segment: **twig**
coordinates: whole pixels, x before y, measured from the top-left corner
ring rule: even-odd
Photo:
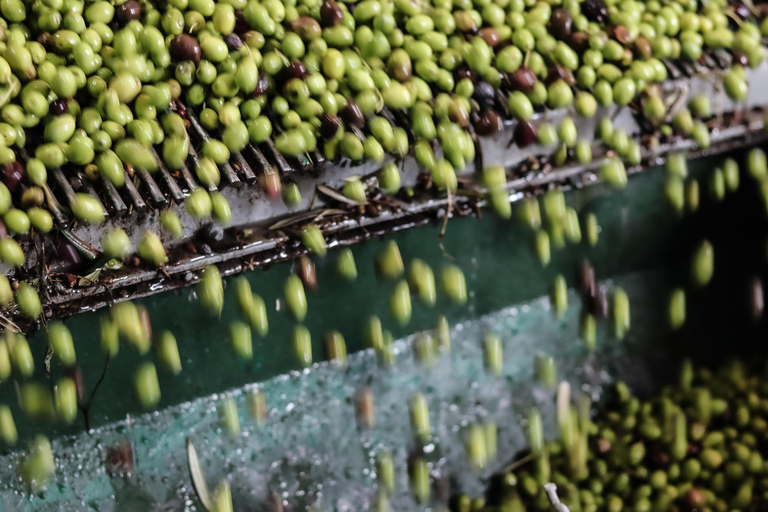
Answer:
[[[100,386],[104,380],[110,361],[110,357],[108,354],[105,359],[105,364],[101,374],[98,380],[97,380],[85,406],[81,406],[80,409],[84,415],[86,431],[89,432],[90,430],[90,422],[89,411],[96,393]]]

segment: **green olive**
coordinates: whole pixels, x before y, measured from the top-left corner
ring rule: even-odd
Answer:
[[[218,268],[214,265],[208,265],[203,271],[200,280],[199,289],[199,293],[201,304],[206,312],[213,317],[219,317],[223,308],[224,296],[224,291],[222,279]]]
[[[252,359],[253,355],[251,332],[249,325],[243,322],[234,322],[228,326],[228,338],[230,347],[233,352],[240,360],[245,361]]]
[[[290,275],[286,280],[284,287],[284,295],[286,303],[286,307],[295,319],[299,321],[303,321],[307,313],[307,301],[303,284],[300,278],[296,275]]]
[[[16,292],[16,302],[24,315],[33,320],[37,319],[40,315],[42,311],[42,307],[39,296],[36,290],[26,282],[20,282]]]
[[[143,236],[138,246],[138,253],[141,258],[150,263],[158,267],[168,262],[168,257],[164,248],[157,234],[151,231],[146,231]]]
[[[292,335],[292,344],[294,353],[302,367],[308,367],[312,365],[313,358],[312,353],[311,336],[309,331],[304,325],[296,325],[293,330]]]
[[[105,254],[111,258],[122,259],[126,258],[131,253],[132,249],[130,240],[124,230],[120,228],[114,228],[106,233],[105,234],[102,239],[102,246]]]
[[[63,365],[68,367],[74,365],[76,361],[75,349],[73,339],[70,331],[62,322],[51,322],[47,328],[47,336],[50,349],[56,359]]]
[[[151,362],[144,362],[139,366],[134,374],[133,381],[133,386],[135,395],[140,405],[145,409],[150,409],[156,407],[161,398],[159,382],[155,365]]]
[[[403,325],[407,324],[410,320],[412,311],[410,293],[410,289],[406,280],[401,280],[396,284],[391,293],[389,303],[390,314],[392,317],[398,324]]]
[[[348,248],[341,248],[336,259],[336,271],[339,276],[345,280],[352,281],[356,279],[358,274],[353,252]]]
[[[170,331],[162,331],[155,342],[158,363],[162,369],[174,376],[178,375],[181,371],[182,365],[177,343],[175,336]]]

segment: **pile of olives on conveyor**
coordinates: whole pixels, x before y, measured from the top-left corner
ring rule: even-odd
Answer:
[[[657,86],[668,78],[664,60],[693,62],[714,50],[729,55],[733,67],[716,75],[726,93],[737,102],[747,98],[745,68],[757,66],[764,58],[763,35],[768,33],[765,11],[743,3],[634,1],[428,0],[379,1],[179,0],[165,2],[52,0],[47,2],[3,1],[0,16],[0,261],[13,266],[24,266],[25,255],[17,238],[50,231],[70,214],[83,223],[101,223],[105,212],[88,183],[104,180],[119,191],[137,172],[156,173],[161,166],[174,176],[187,167],[204,186],[190,191],[184,202],[190,215],[228,224],[232,214],[226,198],[216,190],[222,180],[221,166],[251,145],[271,148],[288,159],[379,162],[378,189],[393,194],[401,187],[396,160],[412,154],[437,191],[456,192],[457,176],[476,156],[476,138],[500,131],[505,120],[517,119],[514,139],[519,148],[538,143],[552,148],[555,162],[592,160],[592,146],[578,136],[572,116],[594,116],[599,106],[629,106],[650,122],[659,136],[689,136],[705,148],[709,143],[707,120],[714,113],[706,97],[695,96],[670,111]],[[136,249],[120,231],[105,239],[100,250],[117,257],[137,251],[149,265],[161,265],[167,260],[156,233],[149,232]],[[640,144],[620,131],[601,138],[612,154],[634,165],[640,162]],[[261,179],[268,192],[293,204],[299,199],[296,184],[266,168]],[[53,169],[76,186],[63,206],[53,198]],[[569,114],[558,126],[532,120],[536,112],[566,108]],[[160,228],[180,238],[181,224],[176,213],[166,211]],[[202,140],[190,137],[190,116],[209,134]],[[348,187],[347,195],[357,202],[367,191],[359,182]],[[501,191],[495,192],[494,203],[502,201]]]

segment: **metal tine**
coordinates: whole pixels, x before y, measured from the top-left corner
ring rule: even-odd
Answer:
[[[148,171],[144,170],[136,170],[140,178],[143,182],[149,193],[151,203],[156,207],[159,207],[167,204],[167,200]]]
[[[678,67],[669,59],[664,59],[663,62],[665,65],[671,78],[674,79],[678,79],[681,77],[682,73]]]
[[[186,107],[186,117],[190,124],[191,130],[202,144],[211,138],[199,122],[196,111],[190,107]],[[239,186],[242,184],[240,179],[235,171],[229,162],[226,162],[220,166],[222,176],[233,186]]]
[[[694,75],[696,72],[694,67],[689,63],[683,60],[679,60],[676,62],[681,70],[685,75],[689,77]]]
[[[263,173],[266,169],[270,169],[271,165],[262,152],[253,144],[249,143],[245,149],[247,156],[246,160],[252,168],[255,174]]]
[[[180,173],[183,179],[186,184],[186,188],[190,193],[200,187],[199,186],[196,181],[189,169],[189,167],[185,164],[180,168]],[[190,152],[194,150],[190,145]]]
[[[109,199],[110,205],[114,211],[118,216],[123,216],[128,212],[128,208],[116,188],[112,182],[103,178],[99,180],[102,185],[105,194]]]
[[[65,196],[68,205],[72,203],[75,197],[75,193],[71,185],[64,175],[61,169],[57,167],[51,170],[51,172],[57,185],[61,190]]]
[[[703,54],[702,59],[694,61],[691,64],[694,69],[696,74],[703,74],[708,72],[712,70],[713,68],[706,65],[699,60],[703,60],[703,58],[705,54]]]
[[[316,167],[320,167],[324,165],[327,159],[325,157],[322,152],[316,149],[313,151],[311,155],[313,160]]]
[[[107,209],[88,178],[87,178],[80,172],[77,173],[78,178],[81,182],[85,191],[91,196],[98,201],[100,205],[106,218],[111,214]]]
[[[134,209],[139,210],[144,210],[148,207],[134,186],[132,178],[124,170],[125,176],[125,189],[130,198],[130,200],[133,205]]]
[[[189,151],[189,157],[193,162],[196,167],[198,165],[199,157],[195,149],[190,144]],[[207,188],[210,192],[218,189],[218,187],[212,185]],[[187,165],[187,172],[192,180],[194,180],[190,172]],[[195,181],[196,185],[198,183]]]
[[[725,69],[729,68],[732,63],[732,55],[728,52],[724,50],[715,50],[713,53],[714,58],[717,62],[720,68]]]
[[[153,147],[151,150],[155,159],[158,163],[158,173],[169,192],[174,202],[179,203],[186,197],[176,181],[170,173],[163,161]]]
[[[231,159],[233,162],[233,167],[243,175],[245,181],[250,185],[252,185],[257,182],[257,178],[247,161],[245,159],[241,152],[237,151],[231,153]]]
[[[286,159],[277,150],[271,138],[264,143],[267,148],[269,153],[272,157],[275,162],[276,162],[276,166],[281,175],[290,173],[295,172],[293,168],[289,165]]]
[[[718,63],[715,60],[713,56],[708,51],[702,54],[703,67],[704,65],[708,72],[718,67]]]

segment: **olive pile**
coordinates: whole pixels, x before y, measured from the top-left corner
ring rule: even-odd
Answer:
[[[689,361],[682,365],[678,383],[664,388],[655,396],[646,400],[633,396],[625,384],[616,384],[613,402],[602,410],[595,419],[591,418],[589,400],[582,397],[573,405],[567,383],[559,386],[557,400],[557,422],[559,439],[544,443],[541,415],[535,409],[530,412],[527,426],[530,449],[506,472],[498,475],[486,499],[478,509],[466,495],[457,500],[455,511],[488,510],[510,512],[554,509],[543,487],[549,482],[556,484],[558,497],[572,511],[604,511],[729,510],[759,510],[765,506],[768,490],[768,463],[762,456],[765,435],[768,430],[765,370],[756,371],[739,362],[733,362],[714,372],[703,368],[694,370]]]
[[[250,144],[272,144],[286,157],[322,154],[326,159],[381,162],[379,189],[392,194],[401,187],[396,164],[384,160],[412,154],[437,188],[453,192],[458,186],[456,174],[475,158],[475,135],[490,135],[502,129],[504,119],[516,119],[515,139],[520,148],[536,142],[555,149],[555,162],[562,162],[572,153],[579,162],[592,160],[592,147],[578,137],[573,120],[567,116],[558,127],[532,121],[536,110],[567,108],[591,118],[600,106],[632,104],[663,134],[690,136],[706,147],[709,128],[701,121],[713,114],[705,98],[693,97],[690,106],[670,113],[656,86],[668,77],[663,59],[698,60],[705,51],[724,50],[732,55],[734,66],[722,74],[723,89],[737,102],[747,97],[744,67],[760,64],[765,54],[761,39],[768,30],[763,11],[751,10],[744,4],[642,1],[567,0],[562,2],[514,0],[414,0],[345,2],[310,0],[176,0],[165,3],[57,0],[41,3],[4,0],[0,9],[0,210],[0,260],[14,266],[24,265],[24,253],[12,235],[23,236],[33,229],[43,234],[53,229],[48,172],[57,167],[121,187],[134,170],[154,173],[162,163],[172,173],[189,164],[203,185],[213,191],[222,181],[219,167]],[[185,199],[188,212],[194,217],[229,222],[232,213],[223,195],[197,188]],[[101,222],[105,215],[98,200],[79,190],[66,206],[83,222]],[[639,162],[640,146],[624,132],[604,133],[602,139],[614,154],[632,164]],[[162,265],[167,259],[154,233],[149,232],[137,251],[149,264]],[[107,254],[121,256],[133,251],[124,235],[114,234],[101,247]],[[195,149],[188,133],[191,116],[211,134]],[[366,189],[353,180],[343,188],[348,198],[361,203]],[[161,227],[178,238],[182,227],[173,213],[166,213]],[[294,205],[299,199],[295,183],[285,183],[285,201]],[[621,179],[616,159],[605,165],[605,179]],[[273,173],[263,181],[273,192],[280,189],[279,176]],[[500,193],[492,201],[506,211]]]

